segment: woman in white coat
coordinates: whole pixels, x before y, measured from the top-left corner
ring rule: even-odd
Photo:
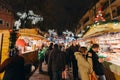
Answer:
[[[87,55],[87,48],[85,47],[80,47],[79,52],[75,52],[75,57],[77,61],[78,67],[79,75],[81,78],[81,80],[90,80],[89,75],[93,70],[92,67],[92,57],[91,59],[92,55],[88,53]]]

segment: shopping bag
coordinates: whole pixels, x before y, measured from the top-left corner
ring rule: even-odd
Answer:
[[[71,74],[70,76],[70,71],[66,69],[63,71],[62,72],[62,79],[69,80],[70,80],[71,76],[70,78]]]
[[[65,71],[62,71],[62,79],[65,79]]]
[[[94,71],[93,72],[89,74],[90,80],[98,80],[98,79]]]

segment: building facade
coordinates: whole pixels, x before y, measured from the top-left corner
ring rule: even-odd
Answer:
[[[6,3],[4,1],[0,1],[0,29],[12,29],[12,28],[14,24],[14,16],[12,8]]]
[[[98,13],[99,10],[102,6],[102,12],[103,16],[107,22],[107,20],[120,20],[120,0],[99,0],[99,2],[98,2],[84,14],[82,18],[80,19],[79,24],[80,25],[78,30],[77,28],[76,34],[78,34],[84,32],[84,29],[91,24],[95,23],[95,18]]]

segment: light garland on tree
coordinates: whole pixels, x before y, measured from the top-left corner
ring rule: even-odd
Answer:
[[[22,24],[22,21],[20,20],[24,20],[24,23],[26,23],[26,20],[31,20],[31,24],[35,25],[36,24],[40,21],[43,21],[43,17],[41,17],[41,16],[36,14],[31,10],[29,10],[28,13],[24,12],[25,13],[17,12],[17,16],[19,16],[19,19],[18,20],[14,22],[14,26],[16,27],[16,30],[18,30]]]

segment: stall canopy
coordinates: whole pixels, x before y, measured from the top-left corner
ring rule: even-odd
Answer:
[[[91,26],[90,27],[88,31],[83,35],[83,38],[89,37],[97,35],[108,32],[119,32],[120,30],[120,22],[114,23],[116,22],[111,22],[113,23],[109,22],[105,24],[95,24]]]
[[[17,32],[19,35],[20,36],[27,36],[31,37],[35,40],[43,40],[47,42],[49,42],[49,40],[48,40],[44,37],[39,34],[39,30],[34,28],[35,29],[21,29]]]

